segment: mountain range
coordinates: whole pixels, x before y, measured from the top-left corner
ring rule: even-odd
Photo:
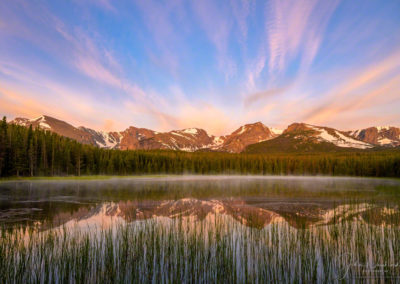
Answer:
[[[270,128],[259,122],[244,125],[229,134],[221,136],[209,135],[205,130],[198,128],[190,128],[165,132],[159,132],[149,129],[131,126],[122,131],[114,132],[97,131],[83,126],[76,127],[64,121],[45,115],[32,119],[19,117],[9,122],[26,127],[41,128],[75,140],[82,143],[94,145],[102,148],[128,150],[142,149],[140,150],[163,149],[186,151],[215,151],[236,153],[245,152],[251,153],[274,152],[293,152],[332,151],[343,151],[354,149],[362,150],[386,147],[400,147],[400,128],[390,126],[365,128],[352,131],[341,131],[333,128],[302,123],[293,123],[284,130]]]

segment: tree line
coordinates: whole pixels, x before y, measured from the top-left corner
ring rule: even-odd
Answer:
[[[400,177],[400,153],[398,149],[369,152],[324,153],[304,154],[235,154],[216,152],[190,152],[158,150],[117,150],[103,149],[93,146],[79,143],[71,139],[38,128],[34,129],[7,123],[4,116],[0,126],[0,177],[21,176],[44,176],[97,175],[101,174],[108,175],[172,174],[249,174],[272,175],[316,175],[349,176]]]

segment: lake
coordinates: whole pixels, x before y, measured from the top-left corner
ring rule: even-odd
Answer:
[[[153,178],[116,178],[97,180],[75,180],[5,181],[0,183],[0,219],[1,229],[0,252],[0,283],[27,282],[120,282],[124,283],[139,282],[238,282],[262,283],[269,282],[325,282],[385,280],[400,281],[400,180],[390,179],[302,177],[223,176],[169,176]]]

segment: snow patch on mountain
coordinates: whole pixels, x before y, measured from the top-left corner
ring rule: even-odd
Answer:
[[[355,137],[357,137],[360,133],[362,130],[360,129],[354,131],[350,131],[349,135]]]
[[[14,123],[16,125],[23,126],[27,126],[27,121],[28,123],[29,119],[23,118],[17,118],[11,121],[11,123]]]
[[[119,143],[114,137],[110,135],[111,134],[103,131],[98,132],[100,133],[105,143],[104,147],[107,148],[112,149],[116,147]]]
[[[180,136],[186,138],[188,138],[184,135],[183,135],[176,131],[172,131],[171,134],[178,136]]]
[[[181,131],[188,134],[190,134],[194,135],[198,134],[198,129],[194,128],[188,128]]]
[[[224,143],[225,139],[220,136],[216,136],[218,137],[214,137],[213,141],[213,145],[216,146],[222,145]]]
[[[40,117],[29,121],[32,122],[37,122],[39,123],[39,127],[43,129],[47,129],[47,130],[51,129],[50,125],[46,122],[46,120],[44,116],[42,116]]]
[[[237,134],[239,135],[244,133],[247,129],[246,130],[246,126],[242,126],[241,125],[240,130]]]
[[[390,128],[390,126],[377,126],[375,127],[378,131],[379,132],[383,130],[389,130]]]
[[[30,124],[37,123],[40,128],[50,130],[51,128],[51,127],[47,122],[45,116],[41,116],[33,119],[19,118],[14,119],[12,122],[18,125],[23,126],[29,126]]]
[[[339,147],[354,148],[363,149],[370,148],[374,147],[371,144],[357,140],[347,136],[336,130],[332,130],[334,134],[329,133],[325,128],[310,125],[306,125],[310,128],[318,132],[319,140],[332,143]]]
[[[39,124],[41,128],[47,129],[51,129],[50,125],[48,125],[48,124],[44,122],[40,122]]]
[[[378,143],[383,146],[384,145],[390,145],[395,142],[394,140],[386,138],[380,138],[379,140],[378,138]]]
[[[277,135],[281,135],[282,134],[284,130],[276,128],[270,128],[270,130],[273,134]]]
[[[400,129],[396,127],[390,126],[376,126],[357,130],[349,132],[349,135],[361,140],[372,144],[377,145],[388,147],[395,147],[400,145]]]

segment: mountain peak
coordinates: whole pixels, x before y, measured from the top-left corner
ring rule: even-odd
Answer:
[[[267,126],[266,126],[261,122],[260,121],[253,123],[245,124],[245,126],[250,127],[260,127],[267,128]]]
[[[351,136],[366,142],[376,145],[388,147],[393,147],[400,146],[400,128],[395,127],[391,126],[376,126],[367,128],[363,129],[359,129],[354,131],[350,131],[347,133]]]
[[[300,123],[296,122],[291,124],[282,132],[285,133],[298,131],[311,130],[312,130],[313,125],[308,124],[304,123]]]
[[[257,121],[257,122],[246,124],[247,125],[254,125],[261,126],[265,126],[261,121]]]
[[[329,127],[317,126],[309,124],[303,123],[293,123],[283,132],[288,137],[290,137],[300,142],[314,143],[330,143],[336,146],[344,148],[351,148],[364,149],[374,147],[369,143],[365,142],[353,137],[348,133],[337,130]]]
[[[186,128],[184,129],[172,131],[170,132],[176,132],[184,134],[195,135],[203,134],[207,134],[207,133],[204,129],[198,128]]]
[[[375,127],[379,132],[382,131],[389,130],[389,129],[394,127],[390,126],[375,126]]]
[[[221,146],[222,150],[230,152],[240,152],[244,150],[246,146],[256,143],[274,138],[276,135],[270,131],[270,129],[261,122],[258,122],[250,124],[246,124],[240,127],[230,134],[224,137],[224,142]]]
[[[194,127],[166,132],[159,132],[148,129],[131,126],[123,131],[115,132],[98,131],[82,126],[77,128],[66,122],[47,115],[42,115],[33,119],[18,117],[10,122],[19,125],[27,127],[31,125],[34,128],[38,127],[46,131],[51,131],[86,144],[91,144],[103,148],[112,148],[124,150],[147,149],[166,149],[188,151],[222,151],[238,153],[243,151],[247,146],[269,140],[284,139],[289,139],[290,141],[277,142],[277,147],[282,149],[282,143],[292,143],[301,150],[300,144],[319,144],[328,143],[341,148],[350,148],[367,149],[377,145],[394,147],[400,145],[400,129],[392,126],[379,126],[353,131],[344,132],[332,128],[297,122],[290,124],[284,131],[266,126],[260,121],[244,124],[228,135],[222,136],[209,135],[204,129]]]

